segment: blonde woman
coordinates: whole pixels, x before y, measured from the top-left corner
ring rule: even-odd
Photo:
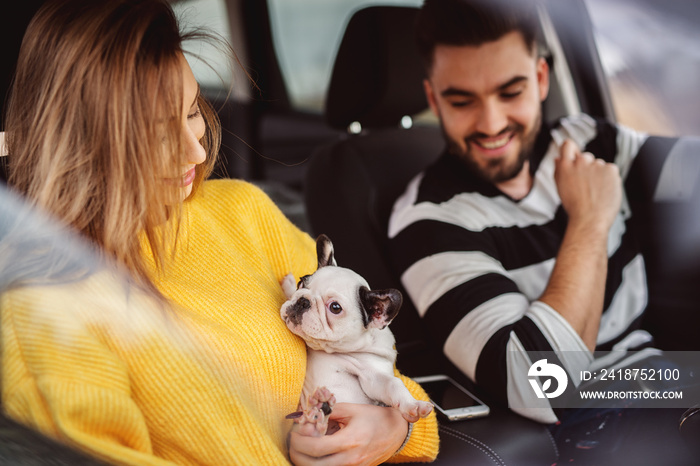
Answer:
[[[339,404],[333,414],[342,427],[337,433],[317,439],[288,433],[292,425],[283,417],[296,409],[305,373],[305,344],[287,330],[278,313],[284,298],[278,281],[290,271],[298,278],[316,269],[313,239],[293,226],[262,192],[248,183],[232,180],[204,181],[214,164],[219,142],[218,121],[203,97],[182,52],[183,35],[166,0],[112,0],[108,2],[49,1],[32,20],[23,42],[7,115],[7,145],[10,155],[9,185],[30,203],[87,238],[105,260],[117,262],[128,273],[129,286],[105,270],[55,283],[13,288],[0,296],[2,316],[2,405],[7,415],[47,435],[108,462],[124,464],[287,464],[377,464],[384,461],[430,461],[436,457],[438,440],[435,416],[418,421],[411,430],[396,409],[364,405]],[[413,395],[426,399],[419,386],[403,378]]]

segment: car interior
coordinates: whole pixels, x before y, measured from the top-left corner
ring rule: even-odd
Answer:
[[[399,278],[392,272],[387,253],[386,229],[393,202],[411,178],[436,159],[444,145],[440,129],[433,124],[406,124],[406,120],[425,110],[427,104],[421,86],[424,73],[410,34],[416,9],[378,6],[356,11],[347,26],[334,63],[325,112],[329,124],[340,129],[360,124],[359,134],[345,135],[315,151],[309,163],[305,188],[305,202],[312,231],[328,234],[336,246],[338,262],[359,272],[379,288],[402,288]],[[545,2],[541,12],[543,35],[553,72],[553,85],[543,111],[546,119],[551,122],[575,108],[566,92],[577,86],[587,91],[576,103],[590,114],[612,118],[612,109],[601,85],[592,86],[589,81],[600,83],[602,77],[593,72],[574,80],[570,71],[572,60],[589,64],[583,68],[600,72],[600,62],[581,42],[592,40],[589,27],[582,21],[575,22],[578,29],[568,27],[579,12],[563,8],[560,2]],[[547,430],[510,412],[492,408],[489,418],[455,423],[441,423],[441,458],[463,458],[471,464],[494,462],[517,463],[518,459],[529,458],[533,464],[542,464],[557,457]],[[449,374],[483,399],[488,400],[488,394],[480,391],[443,357],[427,335],[411,302],[407,300],[392,325],[399,353],[398,367],[410,376],[418,376],[439,371]],[[658,142],[652,137],[647,150],[657,151]],[[665,145],[671,145],[676,141],[666,138]],[[523,443],[513,440],[527,438]]]
[[[240,76],[231,93],[216,86],[201,86],[218,111],[224,129],[221,161],[213,176],[242,178],[260,185],[300,228],[315,236],[326,233],[334,243],[338,264],[361,273],[374,288],[403,288],[386,255],[386,227],[393,203],[408,181],[437,158],[445,146],[438,122],[428,114],[422,84],[424,72],[415,48],[412,29],[419,2],[356,2],[339,32],[322,111],[315,112],[295,107],[282,68],[271,12],[280,2],[225,0],[232,45],[255,84]],[[698,351],[698,291],[687,285],[700,280],[700,267],[677,258],[699,255],[700,216],[692,215],[697,206],[700,166],[698,137],[651,137],[643,148],[661,159],[672,155],[687,172],[687,185],[663,196],[649,208],[650,198],[630,199],[640,205],[640,222],[650,226],[645,241],[649,287],[654,297],[644,323],[665,350]],[[398,369],[411,377],[447,373],[491,406],[491,413],[484,418],[453,422],[440,418],[441,444],[437,464],[556,464],[558,451],[548,428],[496,405],[445,358],[425,330],[410,300],[406,300],[391,327],[397,341]],[[565,115],[582,112],[616,121],[616,115],[593,33],[593,26],[584,0],[542,0],[539,12],[544,50],[552,71],[550,94],[542,111],[550,123]],[[24,28],[42,1],[28,0],[15,5],[21,10],[0,20],[2,51],[0,92],[5,99]],[[0,440],[23,443],[27,451],[13,450],[14,459],[40,454],[42,445],[60,446],[2,416]],[[693,450],[669,451],[659,448],[657,457],[637,457],[629,451],[630,464],[693,464],[697,457]],[[700,436],[700,414],[688,418],[680,432],[694,449]],[[94,464],[91,460],[68,450],[65,464]],[[636,168],[648,172],[650,180],[659,170],[658,163]],[[695,221],[677,229],[656,227],[690,219]],[[196,9],[198,1],[173,1],[174,6]],[[674,243],[674,253],[661,252],[660,245]],[[6,179],[4,158],[0,157],[0,179]],[[679,335],[677,322],[685,322]]]

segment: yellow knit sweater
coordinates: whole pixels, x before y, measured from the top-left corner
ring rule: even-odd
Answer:
[[[304,379],[306,356],[304,342],[287,330],[278,313],[284,298],[278,281],[290,271],[297,277],[314,272],[316,260],[313,240],[291,224],[262,191],[242,181],[207,181],[192,200],[185,203],[175,259],[163,273],[152,272],[155,284],[170,301],[169,307],[126,284],[115,271],[102,270],[80,280],[15,289],[0,296],[2,316],[2,403],[7,415],[48,435],[111,463],[142,465],[191,464],[287,464],[285,437],[292,424],[283,417],[296,409]],[[437,456],[438,440],[435,416],[416,422],[409,443],[393,461],[427,461]],[[427,399],[419,386],[404,377],[409,390],[417,397]]]

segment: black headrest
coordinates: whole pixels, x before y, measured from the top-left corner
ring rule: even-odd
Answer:
[[[414,38],[414,24],[418,9],[410,7],[375,6],[357,10],[348,24],[335,60],[327,97],[325,113],[328,123],[334,127],[344,129],[352,122],[359,121],[363,127],[397,126],[403,116],[416,114],[427,108],[422,83],[425,73],[417,51]]]

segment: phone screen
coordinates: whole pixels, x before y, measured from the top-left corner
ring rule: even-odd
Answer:
[[[420,383],[432,401],[444,409],[448,410],[476,406],[482,404],[447,379],[440,379],[442,380],[426,381]]]

